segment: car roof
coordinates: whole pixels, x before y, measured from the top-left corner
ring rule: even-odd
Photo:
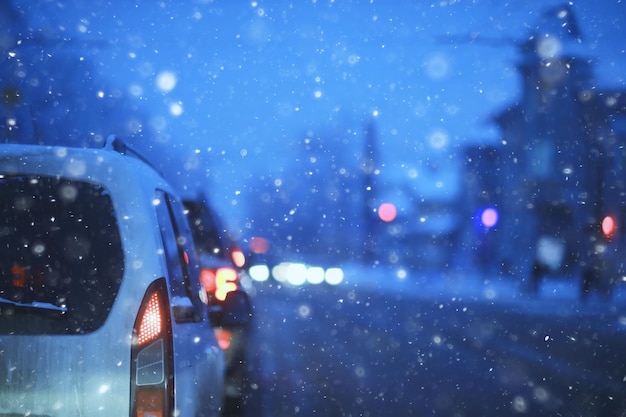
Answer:
[[[103,148],[84,148],[60,146],[13,144],[0,144],[0,166],[4,175],[15,173],[22,173],[48,175],[52,174],[71,179],[79,179],[103,184],[108,189],[116,189],[121,183],[130,186],[132,182],[147,182],[171,192],[171,186],[149,163],[128,147],[115,145],[121,143],[118,139],[110,138]]]

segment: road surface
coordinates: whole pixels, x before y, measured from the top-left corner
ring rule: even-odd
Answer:
[[[256,297],[250,365],[251,373],[243,415],[270,417],[297,416],[524,416],[626,416],[626,311],[608,303],[584,304],[577,300],[533,300],[510,302],[442,295],[437,297],[415,297],[411,295],[387,293],[347,286],[332,287],[326,286],[291,288],[271,283],[259,284]]]

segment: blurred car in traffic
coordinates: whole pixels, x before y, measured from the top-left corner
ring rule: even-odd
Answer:
[[[218,416],[222,405],[224,356],[209,322],[206,294],[200,285],[198,262],[182,203],[166,180],[120,141],[111,136],[103,149],[40,146],[36,145],[0,145],[0,209],[3,214],[0,227],[0,415],[83,416],[96,412],[108,415],[157,416]],[[246,301],[243,293],[234,293],[221,304],[220,324],[245,319],[236,313]]]
[[[236,245],[223,225],[221,219],[210,204],[208,199],[203,193],[191,198],[185,198],[183,202],[200,262],[200,280],[206,292],[210,308],[219,312],[230,293],[234,291],[240,291],[248,293],[252,291],[251,281],[245,271],[245,256],[240,247]],[[249,327],[249,320],[252,314],[249,307],[246,312],[248,319],[241,322],[222,325],[215,323],[215,331],[220,347],[224,350],[226,359],[225,380],[225,406],[227,410],[241,408],[243,389],[247,380],[247,350]]]

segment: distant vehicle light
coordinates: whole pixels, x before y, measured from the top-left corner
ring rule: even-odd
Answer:
[[[232,282],[228,282],[226,283],[225,283],[216,290],[215,295],[218,300],[223,301],[226,299],[227,294],[238,289],[236,283]]]
[[[397,214],[397,209],[393,203],[386,202],[381,204],[378,209],[378,215],[380,219],[384,222],[392,222],[396,218]]]
[[[325,277],[325,273],[324,269],[320,267],[312,266],[307,269],[306,275],[306,279],[308,283],[316,285],[321,283],[324,282]]]
[[[287,266],[284,262],[274,266],[271,271],[271,276],[277,281],[282,283],[287,281]]]
[[[200,281],[205,291],[209,293],[213,293],[216,289],[216,277],[215,272],[211,269],[207,268],[203,268],[200,273]]]
[[[615,220],[612,216],[608,215],[607,214],[602,221],[601,225],[602,231],[605,237],[609,238],[613,237],[616,231],[617,225]]]
[[[282,262],[274,267],[272,270],[272,275],[277,282],[287,283],[296,286],[302,285],[306,282],[307,266],[302,263]]]
[[[251,251],[256,254],[261,254],[265,253],[269,251],[269,242],[266,238],[260,237],[252,237],[249,244],[250,248]]]
[[[12,277],[13,275],[12,281],[12,285],[16,287],[25,287],[26,283],[26,269],[20,265],[16,264],[14,264],[11,269]]]
[[[236,282],[238,276],[237,271],[231,268],[219,268],[216,273],[216,277],[215,281],[216,285],[215,295],[218,300],[223,301],[226,299],[226,296],[229,292],[237,290],[237,286]]]
[[[244,253],[238,248],[236,248],[231,251],[231,257],[233,262],[237,267],[241,268],[245,265],[246,261],[246,259]]]
[[[287,280],[291,285],[298,286],[302,285],[306,282],[306,278],[307,268],[305,264],[299,263],[293,263],[288,265],[287,270]]]
[[[261,282],[267,281],[269,279],[270,273],[268,266],[263,264],[254,265],[249,268],[248,273],[249,275],[254,281]]]
[[[337,267],[334,267],[326,269],[325,280],[329,285],[337,285],[341,283],[343,281],[344,277],[344,273],[342,269]]]
[[[209,268],[203,268],[200,273],[200,280],[203,287],[206,292],[214,295],[219,300],[224,301],[228,293],[237,289],[237,285],[238,273],[234,268],[224,267],[216,270]]]
[[[219,345],[222,350],[226,350],[230,347],[232,339],[232,332],[226,329],[220,328],[215,328],[214,332]]]

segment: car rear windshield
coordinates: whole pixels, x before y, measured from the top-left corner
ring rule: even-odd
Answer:
[[[74,334],[94,331],[104,323],[115,299],[123,277],[123,254],[119,230],[110,196],[104,188],[94,183],[43,176],[0,176],[0,208],[2,215],[0,221],[0,334]]]

